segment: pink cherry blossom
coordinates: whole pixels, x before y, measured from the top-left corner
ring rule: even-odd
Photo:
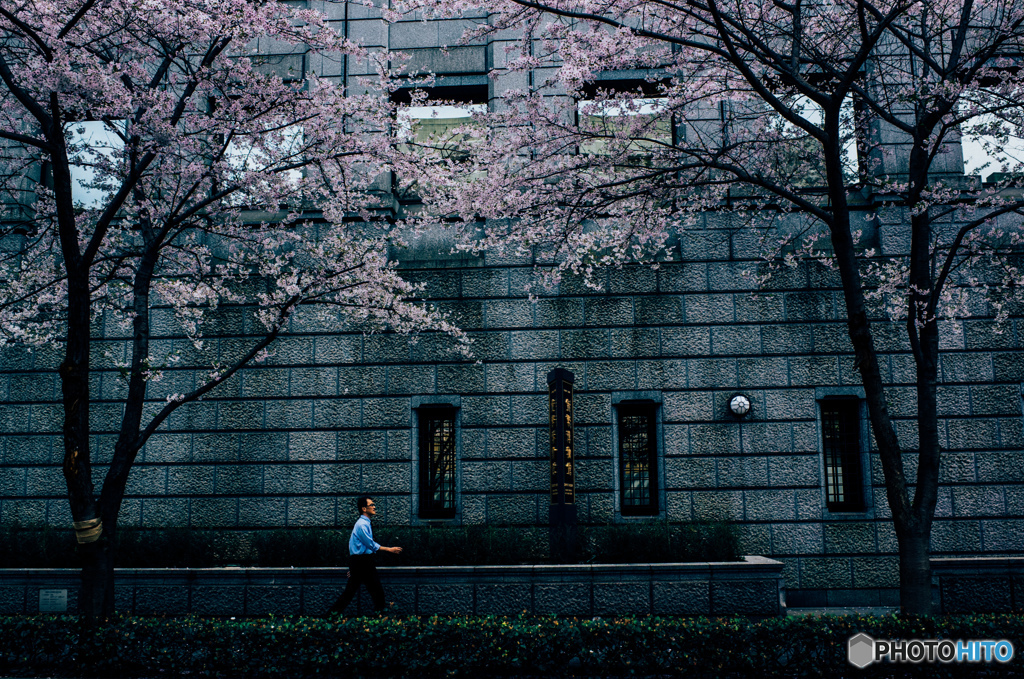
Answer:
[[[752,231],[763,246],[763,261],[751,263],[750,278],[762,284],[783,267],[824,266],[835,270],[841,280],[851,339],[881,460],[901,554],[903,610],[920,614],[931,610],[928,546],[937,493],[941,442],[936,400],[939,337],[967,317],[980,297],[1001,322],[1024,290],[1024,273],[1020,266],[1024,116],[1024,77],[1017,47],[1024,38],[1024,6],[1004,0],[765,2],[651,2],[640,0],[399,0],[390,7],[438,18],[487,13],[463,39],[505,41],[508,47],[491,77],[531,83],[507,92],[481,123],[488,135],[461,168],[428,187],[445,211],[466,218],[464,248],[546,253],[541,282],[549,287],[568,271],[597,286],[600,267],[672,259],[692,233],[709,229]],[[872,329],[887,318],[903,325],[917,371],[918,429],[914,440],[899,440],[892,422]],[[987,183],[965,173],[960,143],[989,154],[988,168],[967,158],[976,171],[1002,173]],[[904,473],[903,451],[918,452],[917,480]],[[602,87],[600,76],[634,79],[628,88]]]
[[[250,362],[264,360],[276,339],[299,312],[352,329],[446,332],[465,349],[464,335],[442,315],[411,300],[417,287],[403,280],[387,255],[395,230],[375,183],[394,170],[411,179],[428,170],[424,157],[402,149],[393,136],[378,133],[391,127],[394,111],[388,95],[398,60],[388,54],[370,53],[343,37],[321,13],[270,0],[39,0],[17,3],[0,4],[0,101],[5,229],[0,238],[0,344],[61,345],[65,353],[60,370],[64,403],[64,470],[74,521],[102,519],[100,541],[83,545],[86,565],[80,609],[90,618],[111,611],[113,590],[106,587],[119,508],[132,464],[147,438],[179,407],[203,397]],[[171,395],[155,409],[144,408],[147,389],[175,359],[150,341],[153,307],[166,306],[197,355],[203,355],[205,326],[226,305],[244,307],[260,329],[237,355],[212,359],[191,392]],[[124,412],[107,475],[94,487],[89,419],[91,323],[101,318],[111,334],[126,333]],[[337,61],[343,56],[372,63],[378,76],[362,80],[358,94],[310,69],[320,58]],[[278,57],[257,49],[272,43]]]

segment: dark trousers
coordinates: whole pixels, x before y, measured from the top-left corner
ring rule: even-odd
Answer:
[[[350,555],[349,577],[344,591],[329,611],[329,613],[342,613],[356,595],[360,586],[365,585],[369,593],[376,611],[382,611],[385,606],[385,595],[376,570],[374,560],[374,555]]]

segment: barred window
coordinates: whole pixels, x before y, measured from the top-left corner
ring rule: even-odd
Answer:
[[[860,446],[860,401],[856,399],[829,399],[821,402],[826,501],[828,511],[862,511],[864,507]]]
[[[420,488],[420,516],[424,518],[450,518],[456,514],[456,437],[455,426],[456,410],[452,408],[421,408],[419,412]]]
[[[638,404],[621,404],[618,409],[619,465],[621,502],[620,506],[622,515],[649,515],[658,513],[657,443],[656,424],[656,405],[652,403]]]

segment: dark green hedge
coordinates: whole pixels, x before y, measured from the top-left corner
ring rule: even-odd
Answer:
[[[133,677],[180,676],[214,677],[401,676],[611,676],[904,677],[1008,677],[1024,675],[1024,616],[988,615],[906,620],[895,617],[803,617],[764,620],[648,617],[604,619],[463,616],[418,618],[353,618],[336,621],[307,618],[264,618],[247,620],[123,618],[85,633],[73,617],[0,617],[0,675]],[[1018,655],[1008,664],[966,664],[876,665],[860,671],[846,663],[846,640],[860,631],[879,639],[1011,639]]]
[[[267,567],[302,567],[341,566],[347,564],[349,529],[314,528],[252,531],[229,531],[120,528],[117,566],[129,568],[184,567],[198,568],[231,565]],[[460,527],[382,526],[375,527],[375,538],[382,544],[403,546],[401,556],[387,556],[383,565],[433,566],[440,565],[493,565],[549,562],[547,527],[471,526]],[[610,563],[713,561],[738,560],[738,533],[732,523],[670,523],[657,521],[638,525],[580,526],[577,532],[576,563]],[[0,568],[77,568],[81,566],[72,533],[48,527],[23,527],[8,525],[0,527]]]

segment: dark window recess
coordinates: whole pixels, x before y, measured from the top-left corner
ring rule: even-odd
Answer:
[[[655,416],[656,412],[654,404],[623,405],[618,408],[619,459],[621,499],[621,515],[649,515],[658,513],[657,444]]]
[[[671,84],[671,80],[665,79],[652,82],[644,79],[604,79],[590,82],[584,84],[581,91],[584,99],[594,99],[601,91],[634,93],[637,97],[665,97],[665,88]]]
[[[479,85],[439,86],[424,88],[429,95],[424,105],[429,105],[433,102],[444,101],[456,104],[460,103],[467,104],[488,103],[488,87],[486,83]],[[413,91],[419,88],[409,88],[403,87],[395,90],[390,97],[392,102],[403,105],[411,104]]]
[[[855,399],[836,399],[821,402],[822,418],[826,497],[826,506],[829,511],[860,511],[864,509],[860,447],[860,401]]]
[[[447,158],[460,162],[468,159],[469,155],[463,143],[473,143],[467,136],[454,134],[451,130],[470,123],[473,108],[482,106],[485,111],[488,100],[488,84],[481,85],[443,86],[424,88],[428,96],[426,100],[417,102],[419,106],[432,107],[441,102],[446,106],[451,106],[447,113],[439,113],[435,110],[435,115],[413,116],[406,119],[406,123],[412,126],[414,144],[438,149]],[[392,173],[391,181],[396,198],[403,204],[416,204],[422,202],[417,182],[404,185],[397,173]],[[391,100],[402,107],[412,104],[412,95],[416,88],[400,88],[391,94]]]
[[[455,516],[456,507],[455,499],[456,467],[455,409],[442,408],[424,408],[419,411],[420,479],[420,516],[426,518],[442,518]]]

